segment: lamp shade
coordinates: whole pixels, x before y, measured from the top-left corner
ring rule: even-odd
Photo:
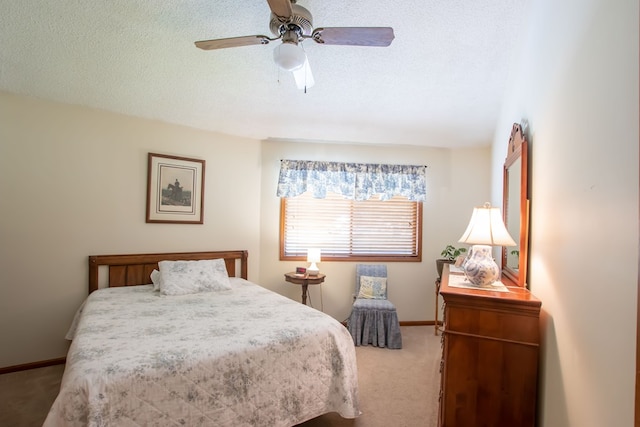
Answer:
[[[458,242],[474,245],[505,246],[515,246],[517,245],[506,229],[499,208],[491,207],[490,203],[486,203],[481,207],[475,207],[467,228]]]
[[[303,49],[295,43],[291,43],[283,42],[274,49],[274,61],[280,68],[286,71],[292,71],[298,69],[304,65],[306,59],[306,55]]]
[[[307,262],[314,263],[320,262],[321,260],[321,250],[317,248],[310,248],[312,249],[308,249],[307,256]]]

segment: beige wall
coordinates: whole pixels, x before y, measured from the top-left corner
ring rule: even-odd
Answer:
[[[511,124],[525,118],[530,124],[532,196],[530,287],[543,302],[540,425],[550,427],[633,426],[638,274],[638,166],[639,154],[638,23],[639,9],[637,0],[574,0],[562,2],[541,0],[534,3],[522,30],[527,31],[526,22],[531,24],[511,87],[506,97],[493,152],[495,174],[502,163]],[[494,194],[501,192],[500,182],[494,181]]]
[[[260,170],[260,142],[242,139],[88,109],[51,103],[0,93],[0,335],[0,366],[9,366],[60,357],[66,354],[67,345],[64,336],[75,311],[87,293],[87,256],[96,254],[233,249],[248,249],[250,253],[249,279],[259,278]],[[206,159],[204,225],[145,224],[147,152],[152,152]]]
[[[353,144],[307,144],[249,140],[90,109],[53,103],[0,92],[0,257],[0,368],[65,356],[68,344],[63,338],[73,316],[87,293],[87,255],[99,254],[234,249],[249,249],[249,278],[298,301],[300,289],[283,281],[283,275],[297,264],[278,261],[279,201],[275,193],[280,158],[301,158],[346,161],[415,163],[428,165],[428,199],[424,211],[423,263],[397,263],[389,266],[392,287],[389,294],[398,307],[401,320],[433,320],[435,261],[444,246],[457,240],[465,227],[473,206],[486,200],[490,192],[490,148],[455,150],[396,147],[370,147]],[[145,224],[145,213],[147,152],[206,159],[204,225]],[[329,275],[322,293],[324,311],[342,321],[348,315],[355,271],[352,263],[321,263],[321,269]],[[319,288],[310,294],[315,306],[320,308]]]
[[[396,305],[400,321],[421,321],[434,319],[434,281],[437,276],[434,259],[440,258],[440,251],[449,243],[455,244],[463,232],[469,220],[473,206],[481,204],[488,199],[490,186],[490,147],[457,150],[410,147],[385,147],[350,144],[328,144],[274,141],[268,141],[263,144],[262,158],[261,275],[262,284],[293,299],[300,300],[300,287],[283,282],[283,274],[305,264],[304,262],[279,262],[279,199],[276,195],[280,159],[314,160],[374,163],[390,163],[427,165],[427,200],[423,205],[423,261],[419,263],[387,263],[389,280],[389,299]],[[311,287],[311,297],[315,307],[320,309],[320,302],[324,302],[324,311],[341,321],[349,316],[355,284],[355,262],[321,262],[318,268],[328,276],[322,287]]]

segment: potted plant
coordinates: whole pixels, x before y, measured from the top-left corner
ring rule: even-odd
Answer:
[[[444,264],[453,264],[458,257],[467,251],[467,249],[462,247],[457,248],[452,245],[448,245],[442,250],[441,255],[443,258],[436,260],[438,276],[441,277]]]

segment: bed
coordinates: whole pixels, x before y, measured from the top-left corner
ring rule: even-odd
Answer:
[[[292,426],[326,413],[335,412],[348,419],[359,416],[357,376],[354,344],[346,328],[336,320],[314,309],[277,294],[247,280],[247,251],[223,251],[219,252],[89,256],[89,296],[79,309],[68,336],[72,340],[59,393],[45,421],[44,426],[242,426]],[[166,265],[205,260],[222,260],[229,287],[212,291],[181,294],[165,294],[150,281],[150,275],[162,272],[164,284],[169,281]]]

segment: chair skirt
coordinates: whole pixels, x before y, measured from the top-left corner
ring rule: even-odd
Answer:
[[[402,349],[402,339],[396,309],[380,308],[376,309],[369,307],[359,307],[356,300],[351,314],[347,322],[347,325],[356,346],[372,344],[371,345],[379,347],[386,347],[390,349]]]

